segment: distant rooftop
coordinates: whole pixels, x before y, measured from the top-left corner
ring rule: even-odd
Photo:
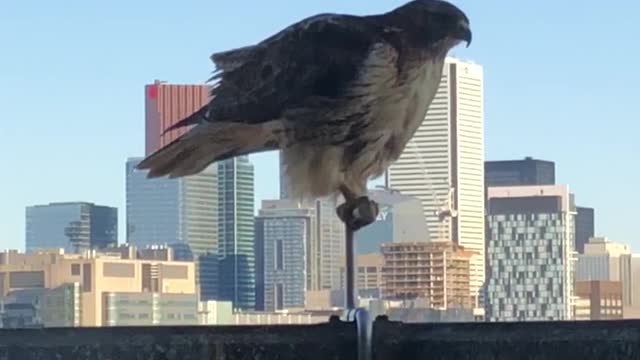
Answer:
[[[552,162],[554,161],[537,159],[530,156],[527,156],[522,159],[499,160],[489,160],[484,162],[489,163],[508,163],[527,162],[533,162],[550,163],[554,163]]]
[[[29,207],[44,207],[53,206],[72,205],[79,205],[81,204],[93,206],[103,206],[101,205],[96,205],[95,203],[84,201],[67,201],[63,202],[51,202],[47,204],[43,204],[33,205]]]

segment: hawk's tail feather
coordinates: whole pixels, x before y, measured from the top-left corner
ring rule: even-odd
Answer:
[[[211,113],[209,104],[206,104],[190,115],[176,123],[165,129],[162,134],[163,135],[175,129],[193,125],[201,124],[207,122],[213,122],[215,116]],[[218,84],[210,87],[209,94],[212,98],[216,96],[219,88]],[[219,74],[215,74],[210,80],[217,79],[219,76]]]
[[[181,177],[199,173],[212,163],[241,155],[264,151],[277,149],[278,145],[275,135],[270,127],[263,124],[253,125],[249,124],[224,122],[226,123],[207,123],[196,127],[164,147],[151,154],[138,164],[137,168],[143,170],[148,168],[147,178],[153,178],[167,176],[171,178]]]
[[[163,131],[162,135],[164,135],[172,130],[187,126],[198,124],[203,122],[207,120],[207,114],[208,106],[206,105],[201,108],[192,114],[176,123],[167,128]]]

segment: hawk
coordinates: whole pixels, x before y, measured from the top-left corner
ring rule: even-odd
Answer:
[[[192,126],[187,133],[147,157],[138,165],[138,169],[148,169],[148,177],[181,177],[198,173],[214,162],[241,155],[280,149],[292,195],[301,198],[314,198],[342,194],[345,201],[337,211],[346,225],[356,229],[375,221],[378,206],[366,197],[368,180],[380,176],[397,159],[423,120],[439,86],[445,59],[450,49],[462,42],[471,43],[472,36],[467,15],[456,6],[441,0],[414,0],[383,14],[364,16],[341,14],[322,14],[305,19],[256,44],[213,54],[210,58],[215,65],[210,103],[166,130]]]

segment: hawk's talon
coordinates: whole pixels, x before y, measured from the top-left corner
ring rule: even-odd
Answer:
[[[346,202],[338,206],[337,213],[340,219],[344,222],[347,227],[353,231],[356,231],[374,222],[378,216],[379,210],[378,204],[367,197],[363,196],[354,200]]]

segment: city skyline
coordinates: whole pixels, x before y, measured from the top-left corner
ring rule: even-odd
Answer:
[[[11,190],[0,208],[2,245],[7,248],[22,248],[24,243],[24,208],[29,205],[62,201],[82,200],[118,207],[120,219],[125,219],[123,162],[127,157],[142,154],[144,145],[140,139],[144,126],[142,86],[159,77],[173,83],[202,84],[212,69],[208,57],[211,52],[252,43],[305,16],[328,11],[372,13],[389,9],[402,1],[395,1],[373,4],[342,4],[337,1],[314,4],[293,4],[275,1],[268,6],[238,2],[214,6],[221,21],[206,21],[207,6],[162,5],[142,2],[133,5],[117,0],[107,8],[78,6],[67,12],[48,4],[32,12],[21,4],[9,4],[0,16],[0,36],[4,44],[5,34],[18,34],[6,38],[7,52],[15,55],[0,60],[1,76],[8,81],[0,92],[4,121],[0,122],[0,131],[8,140],[0,144],[0,159],[13,174],[2,181]],[[502,4],[487,1],[480,5],[467,0],[455,2],[468,11],[477,35],[470,49],[456,49],[455,54],[464,59],[473,59],[486,69],[486,160],[519,159],[526,156],[555,161],[559,169],[557,184],[570,184],[581,203],[597,209],[598,235],[605,235],[616,241],[629,243],[636,251],[640,245],[640,235],[631,217],[633,206],[640,198],[634,186],[639,181],[640,171],[631,166],[640,150],[635,140],[637,109],[614,104],[630,104],[637,95],[631,84],[637,83],[638,73],[615,68],[605,74],[592,74],[591,67],[606,61],[604,55],[613,50],[622,57],[632,57],[634,51],[624,44],[632,43],[634,30],[630,19],[607,15],[617,6],[605,7],[585,3],[578,16],[568,20],[569,4],[558,4],[557,14],[547,14],[544,4]],[[269,178],[268,173],[277,171],[277,154],[269,153],[251,157],[256,169],[256,203],[263,199],[278,198],[278,177]],[[585,36],[583,22],[617,19],[615,29]],[[39,97],[38,106],[31,105],[33,90],[43,83],[57,83],[57,91]],[[48,54],[49,70],[43,74],[34,70],[42,52]],[[532,12],[549,21],[551,25],[542,27],[539,22],[514,15]],[[249,9],[242,13],[250,27],[239,27],[233,17],[240,7]],[[503,32],[504,28],[515,24],[523,32]],[[78,43],[87,44],[83,57],[78,55]],[[236,29],[231,36],[214,36],[228,29]],[[36,34],[42,46],[28,46]],[[602,44],[601,51],[593,51],[592,41]],[[192,19],[187,27],[177,24],[185,18]],[[119,238],[124,239],[124,223],[120,222]],[[503,49],[504,44],[510,44],[507,57]],[[159,20],[164,24],[160,30],[155,25]],[[553,39],[559,31],[565,36]],[[154,27],[155,34],[145,30]]]

